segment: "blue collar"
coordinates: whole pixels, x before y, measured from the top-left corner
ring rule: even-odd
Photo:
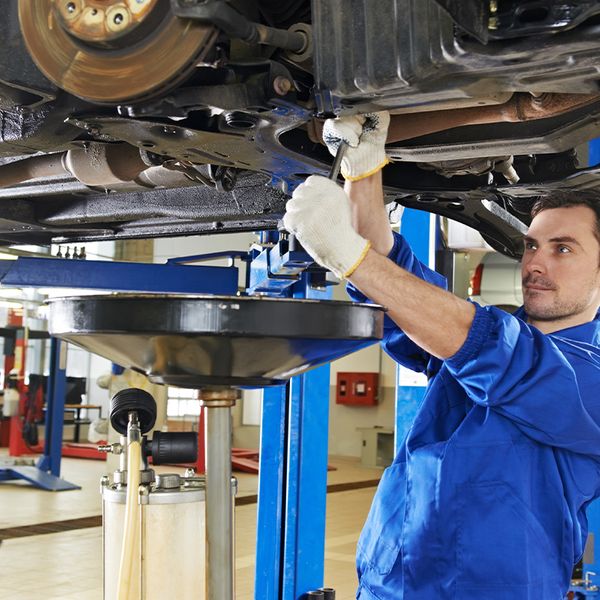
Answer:
[[[592,321],[553,332],[549,335],[554,335],[589,343],[596,345],[600,345],[600,309]],[[528,318],[523,305],[518,309],[513,314],[514,316],[526,322]]]

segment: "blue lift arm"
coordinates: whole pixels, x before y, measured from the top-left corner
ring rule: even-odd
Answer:
[[[234,295],[238,292],[238,269],[234,267],[191,266],[174,263],[159,264],[65,259],[20,257],[16,260],[0,261],[0,284],[5,286],[25,287],[81,288],[114,291],[134,292]]]

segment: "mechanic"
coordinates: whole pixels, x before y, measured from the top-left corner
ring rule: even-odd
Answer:
[[[398,455],[383,475],[358,544],[359,600],[426,600],[455,599],[508,600],[564,600],[574,565],[582,556],[587,534],[586,507],[600,492],[600,205],[585,199],[538,200],[532,222],[525,240],[522,266],[524,305],[515,315],[465,301],[444,290],[445,279],[419,262],[401,236],[392,232],[384,205],[381,171],[387,161],[384,147],[389,119],[387,112],[326,121],[323,137],[333,154],[342,139],[350,145],[342,164],[346,193],[333,181],[314,175],[296,190],[288,204],[284,222],[318,263],[350,281],[349,291],[354,300],[370,300],[388,307],[383,346],[398,363],[429,376],[427,393]]]

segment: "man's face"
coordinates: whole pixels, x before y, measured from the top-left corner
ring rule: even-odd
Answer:
[[[585,205],[544,210],[535,217],[524,240],[524,251],[522,263],[522,271],[524,306],[530,321],[575,321],[581,316],[583,323],[592,320],[600,302],[600,246],[594,234],[596,219],[594,211]]]

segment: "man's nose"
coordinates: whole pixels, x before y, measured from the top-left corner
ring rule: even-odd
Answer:
[[[536,273],[545,274],[547,271],[547,262],[542,251],[538,251],[531,253],[523,259],[523,269],[527,274],[532,273]]]

